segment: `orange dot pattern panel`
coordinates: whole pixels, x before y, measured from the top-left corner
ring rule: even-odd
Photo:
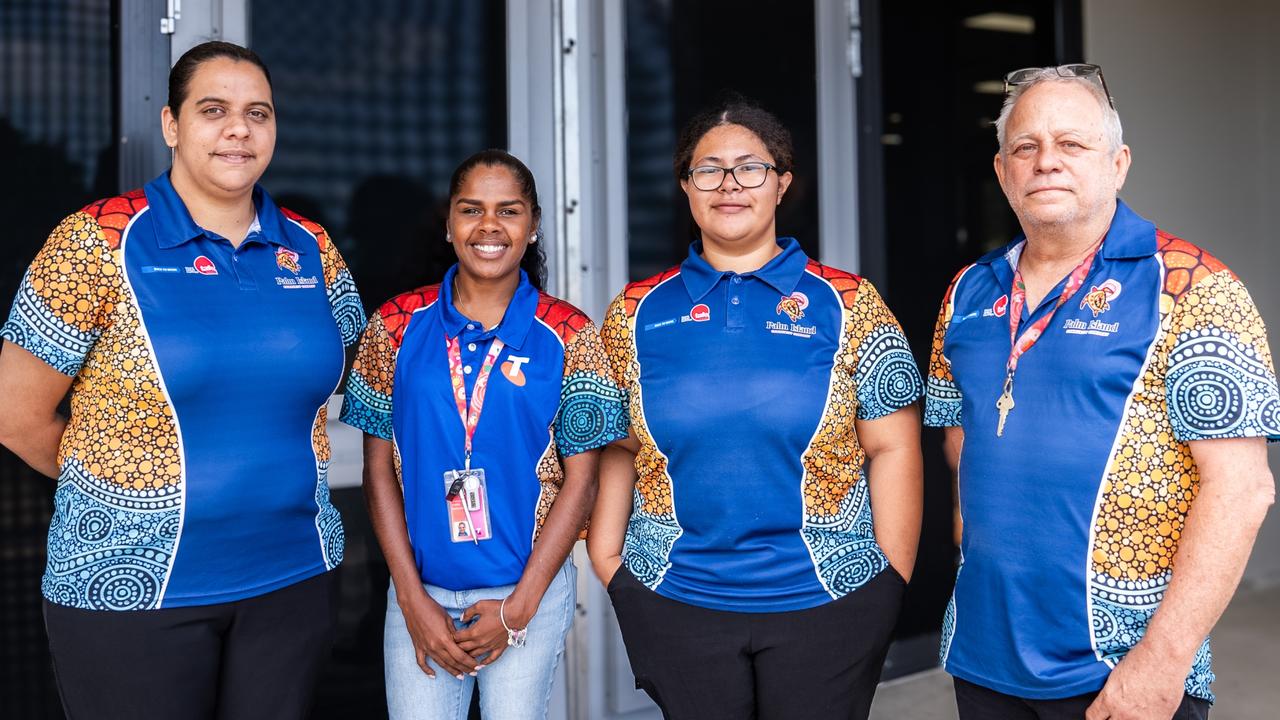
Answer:
[[[559,408],[550,431],[554,442],[537,465],[537,474],[542,490],[535,520],[535,536],[540,531],[553,502],[563,484],[564,474],[561,458],[598,448],[627,435],[627,419],[623,393],[610,376],[607,360],[599,332],[588,316],[570,304],[544,293],[540,297],[536,312],[537,319],[555,332],[564,347],[564,366]]]
[[[70,417],[59,447],[60,477],[50,529],[48,562],[41,589],[47,598],[60,604],[89,609],[114,610],[150,609],[159,605],[181,522],[184,492],[182,454],[173,411],[164,393],[123,264],[124,229],[147,205],[141,191],[93,203],[60,223],[28,270],[3,336],[73,377]]]
[[[1141,638],[1168,585],[1188,513],[1198,493],[1200,477],[1187,440],[1220,437],[1280,435],[1280,399],[1261,320],[1243,285],[1222,263],[1190,243],[1160,232],[1158,257],[1165,269],[1160,307],[1161,325],[1147,365],[1122,416],[1119,441],[1109,461],[1092,530],[1090,594],[1091,619],[1098,656],[1114,665]],[[1207,640],[1196,656],[1185,690],[1199,697],[1211,697],[1208,686],[1212,678]]]
[[[861,340],[882,323],[885,317],[892,323],[893,318],[886,310],[882,314],[856,300],[859,277],[845,273],[839,280],[849,289],[840,293],[835,283],[827,280],[840,300],[843,313],[842,330],[831,373],[830,395],[811,444],[801,458],[805,470],[802,489],[806,523],[840,516],[843,502],[854,485],[862,481],[862,467],[865,455],[857,439],[855,424],[858,411],[858,394],[854,376]]]
[[[14,302],[9,321],[5,326],[6,339],[23,347],[63,374],[75,376],[94,344],[111,322],[122,293],[122,266],[115,255],[116,249],[109,246],[95,219],[81,211],[68,217],[55,228],[27,271]]]
[[[389,441],[393,439],[392,422],[392,397],[396,357],[413,312],[434,303],[438,296],[438,285],[431,285],[402,294],[386,302],[373,314],[359,341],[351,373],[348,378],[340,420],[369,434]]]
[[[682,532],[675,518],[672,479],[668,471],[667,460],[659,450],[645,422],[639,382],[640,369],[637,357],[635,320],[637,310],[645,295],[660,283],[678,275],[678,268],[673,268],[645,280],[629,284],[607,309],[601,332],[601,337],[614,381],[624,392],[631,430],[638,438],[640,445],[636,460],[637,479],[633,499],[633,511],[629,522],[623,556],[629,569],[637,579],[651,588],[656,587],[670,566],[669,553]]]
[[[842,308],[842,331],[832,366],[828,401],[812,441],[802,457],[804,472],[802,488],[805,517],[801,533],[825,589],[835,599],[858,589],[888,565],[875,539],[868,485],[864,470],[865,454],[856,434],[856,420],[880,418],[917,401],[923,386],[900,326],[872,285],[857,276],[810,262],[808,271],[828,284]]]
[[[548,434],[548,443],[536,466],[536,473],[541,489],[535,510],[534,541],[537,539],[560,489],[563,485],[564,477],[563,467],[555,449],[554,436],[549,429]]]
[[[960,279],[972,266],[967,266],[954,277],[946,290],[933,335],[929,365],[927,370],[924,424],[931,427],[951,427],[961,425],[962,396],[951,370],[950,364],[943,353],[946,336],[954,310],[954,290]]]
[[[637,481],[636,488],[640,504],[637,509],[650,516],[674,523],[674,512],[672,496],[672,480],[667,471],[667,461],[658,449],[644,421],[642,403],[638,402],[641,391],[639,383],[640,371],[635,344],[635,312],[643,295],[657,285],[659,281],[676,274],[669,271],[648,280],[630,285],[609,306],[601,333],[601,338],[617,383],[627,395],[631,430],[640,439],[640,449],[636,457]]]

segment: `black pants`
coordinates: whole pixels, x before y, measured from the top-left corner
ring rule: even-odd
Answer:
[[[1047,700],[1026,699],[1004,694],[957,678],[953,679],[960,720],[1083,720],[1087,709],[1098,695],[1097,691],[1063,699]],[[1207,720],[1210,705],[1208,701],[1185,694],[1183,700],[1173,716],[1173,720]]]
[[[258,597],[215,605],[139,611],[91,611],[44,602],[44,614],[58,686],[67,720],[267,720],[302,720],[309,710],[318,674],[328,657],[336,618],[335,575],[330,572]]]
[[[636,682],[659,706],[668,720],[711,720],[866,719],[900,606],[905,584],[898,572],[888,568],[858,590],[838,600],[811,609],[776,613],[737,613],[705,609],[665,598],[645,587],[623,565],[611,580],[608,589],[618,619]]]

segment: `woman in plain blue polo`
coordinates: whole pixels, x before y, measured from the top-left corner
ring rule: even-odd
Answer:
[[[60,223],[33,261],[1,333],[0,396],[5,403],[0,440],[36,469],[57,480],[42,593],[51,653],[63,707],[70,718],[302,719],[329,649],[335,615],[334,572],[343,555],[342,519],[328,497],[329,444],[325,431],[327,401],[343,376],[345,348],[356,343],[364,322],[354,284],[338,252],[320,226],[276,206],[258,183],[276,146],[276,115],[268,71],[256,54],[236,45],[212,41],[187,51],[172,68],[161,128],[173,153],[172,168],[141,189],[93,203]],[[70,388],[70,417],[56,410]]]
[[[700,234],[683,263],[657,276],[628,285],[609,308],[601,333],[616,381],[627,393],[632,436],[621,451],[606,450],[589,544],[594,567],[609,591],[636,679],[672,720],[866,718],[915,554],[921,519],[922,478],[917,401],[923,385],[899,325],[869,281],[808,259],[794,238],[776,237],[775,215],[792,179],[791,135],[771,113],[738,99],[695,115],[681,134],[673,165]]]
[[[451,179],[447,234],[458,259],[441,283],[398,295],[374,313],[359,346],[341,418],[365,432],[365,492],[374,527],[391,572],[384,645],[387,699],[391,718],[465,718],[474,684],[479,683],[483,716],[508,720],[545,718],[554,674],[575,609],[575,567],[567,556],[584,525],[595,496],[598,448],[626,435],[619,389],[609,380],[597,330],[588,317],[569,304],[541,292],[545,271],[538,230],[541,215],[533,175],[518,159],[498,149],[472,155],[458,167]]]

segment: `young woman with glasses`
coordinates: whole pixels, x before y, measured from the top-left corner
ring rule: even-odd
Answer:
[[[739,100],[701,112],[684,127],[675,156],[675,173],[700,234],[682,265],[627,287],[610,306],[601,332],[616,382],[627,394],[632,432],[620,449],[606,450],[588,547],[598,576],[607,585],[637,682],[671,718],[866,718],[915,554],[921,520],[922,478],[917,409],[922,383],[902,331],[869,281],[808,259],[795,239],[775,235],[775,214],[792,180],[791,135],[772,114]]]

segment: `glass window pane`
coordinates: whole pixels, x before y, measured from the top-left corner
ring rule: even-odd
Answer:
[[[628,121],[628,216],[630,279],[642,279],[682,261],[696,232],[671,162],[681,125],[725,90],[734,90],[759,103],[779,117],[792,133],[795,149],[794,180],[777,214],[777,231],[780,236],[796,236],[809,256],[818,258],[817,117],[814,17],[813,3],[779,3],[768,0],[679,0],[626,0],[626,90]]]
[[[278,115],[278,135],[275,155],[262,183],[279,203],[324,224],[348,261],[369,311],[399,292],[439,280],[454,257],[443,241],[443,210],[450,174],[458,162],[478,149],[506,146],[505,5],[499,0],[470,2],[354,3],[347,0],[276,0],[251,4],[250,44],[271,69]]]
[[[5,170],[0,173],[0,213],[7,227],[0,243],[0,318],[6,318],[22,275],[54,226],[63,218],[97,198],[117,192],[112,123],[115,112],[112,84],[113,49],[110,0],[6,0],[0,7],[0,152]],[[51,670],[41,610],[40,581],[45,566],[47,533],[55,482],[35,472],[6,449],[0,447],[0,558],[0,680],[5,717],[62,717]]]

